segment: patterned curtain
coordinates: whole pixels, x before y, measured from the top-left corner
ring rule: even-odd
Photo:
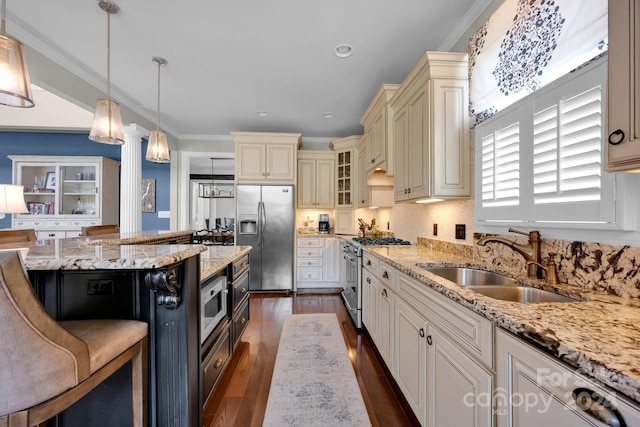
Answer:
[[[505,0],[485,24],[481,26],[469,40],[469,55],[470,113],[478,123],[534,91],[605,52],[608,47],[608,0]]]

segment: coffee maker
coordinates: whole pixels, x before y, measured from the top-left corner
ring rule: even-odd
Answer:
[[[319,215],[318,226],[318,233],[323,234],[328,234],[330,230],[329,218],[329,214],[321,214]]]

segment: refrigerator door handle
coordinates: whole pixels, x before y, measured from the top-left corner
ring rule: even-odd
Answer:
[[[266,228],[266,221],[267,223],[265,204],[261,200],[259,208],[261,217],[260,243],[260,247],[264,247],[264,235]]]

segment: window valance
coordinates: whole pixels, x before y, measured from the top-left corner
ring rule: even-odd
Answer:
[[[607,50],[608,36],[608,0],[506,0],[469,40],[470,114],[480,122],[539,88],[576,68]]]

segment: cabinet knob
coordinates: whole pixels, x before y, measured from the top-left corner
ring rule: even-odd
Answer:
[[[370,163],[373,163],[371,164],[375,163],[375,159],[371,159]]]
[[[371,266],[371,261],[369,260],[367,260],[367,266]]]
[[[385,270],[382,275],[383,278],[388,279],[389,279],[389,275],[387,271]]]
[[[406,187],[404,190],[404,194],[407,194],[407,190]]]
[[[420,337],[424,337],[425,335],[424,328],[420,328],[419,333]]]
[[[245,287],[242,287],[240,291],[240,292],[244,294],[245,292],[246,294],[247,290]]]
[[[247,322],[246,318],[243,317],[240,322],[241,325],[243,325]]]
[[[260,174],[263,176],[267,176],[266,175],[264,172]]]
[[[428,344],[429,345],[431,346],[433,342],[432,337],[430,334],[429,336],[427,336],[426,340]]]
[[[55,237],[56,234],[54,233],[49,233],[48,236],[51,237]]]
[[[388,298],[388,294],[386,288],[383,288],[381,294],[382,296],[386,298],[387,296]]]
[[[312,262],[310,261],[308,261],[308,265],[312,265]]]
[[[369,277],[368,276],[366,280],[367,282],[368,283],[370,284],[371,282],[371,278]]]
[[[411,188],[408,188],[408,193],[411,193]]]
[[[214,368],[217,369],[221,367],[223,363],[223,361],[221,358],[217,360],[216,361],[214,365]]]
[[[590,417],[605,424],[605,425],[619,427],[625,425],[621,415],[615,408],[612,402],[605,397],[600,395],[592,390],[580,387],[573,390],[572,396],[576,403],[577,408],[581,410]]]

